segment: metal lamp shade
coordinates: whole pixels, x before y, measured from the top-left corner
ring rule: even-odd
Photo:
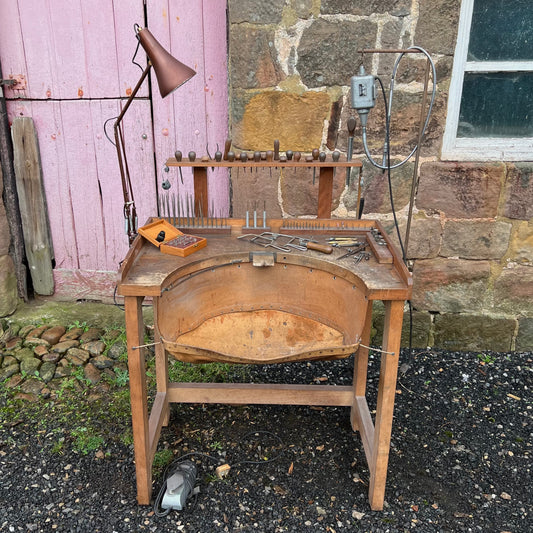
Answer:
[[[196,72],[176,59],[161,46],[148,29],[140,29],[137,35],[142,46],[146,52],[152,65],[156,75],[161,96],[163,98],[172,92],[196,74]]]

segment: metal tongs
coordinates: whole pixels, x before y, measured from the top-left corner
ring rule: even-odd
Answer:
[[[318,243],[314,240],[309,238],[304,238],[297,236],[271,232],[264,232],[260,234],[245,234],[237,238],[242,239],[247,238],[251,242],[264,247],[271,247],[287,253],[289,253],[294,250],[302,251],[313,250],[323,253],[330,254],[333,250],[332,246]]]

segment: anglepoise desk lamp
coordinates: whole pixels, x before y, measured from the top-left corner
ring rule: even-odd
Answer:
[[[136,37],[148,56],[148,64],[114,124],[114,130],[115,142],[121,177],[124,199],[124,207],[125,227],[130,246],[137,233],[137,218],[135,204],[127,159],[123,131],[120,123],[153,65],[162,99],[167,96],[196,74],[194,70],[180,62],[167,52],[153,36],[147,28],[141,28],[135,24]]]

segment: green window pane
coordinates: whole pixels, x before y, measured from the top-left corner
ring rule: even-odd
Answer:
[[[475,0],[473,10],[468,55],[468,61],[533,60],[533,2],[529,0]]]
[[[472,73],[465,73],[457,134],[458,137],[533,137],[533,73],[494,73],[490,74]]]

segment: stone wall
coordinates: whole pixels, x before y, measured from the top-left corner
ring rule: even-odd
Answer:
[[[279,138],[281,149],[310,151],[314,148],[347,151],[346,119],[353,114],[349,100],[349,82],[362,60],[366,70],[381,77],[387,88],[395,55],[386,54],[358,54],[360,48],[404,48],[414,44],[425,48],[435,61],[438,81],[437,99],[420,155],[419,183],[408,253],[414,276],[413,309],[413,345],[476,350],[524,350],[533,348],[533,163],[465,163],[443,162],[439,160],[461,0],[242,0],[229,0],[230,128],[236,149],[257,150],[272,149],[273,140]],[[317,188],[307,174],[265,173],[232,175],[234,215],[239,216],[256,200],[264,201],[270,216],[303,216],[316,214]],[[416,55],[403,59],[397,75],[391,130],[392,163],[404,158],[416,143],[426,58]],[[365,163],[363,173],[364,218],[380,218],[394,237],[386,174]],[[412,161],[392,173],[395,206],[402,229],[405,225],[413,168]],[[336,174],[334,207],[336,216],[355,216],[357,185],[345,187],[342,173]],[[384,133],[382,105],[380,101],[368,119],[369,146],[378,156]],[[364,160],[359,126],[356,131],[356,156]],[[381,320],[378,305],[374,324],[379,334]]]

